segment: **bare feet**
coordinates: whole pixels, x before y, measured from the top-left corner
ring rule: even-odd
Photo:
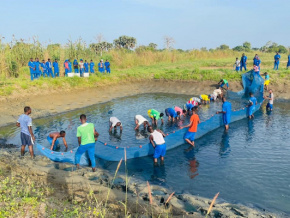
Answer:
[[[92,168],[92,171],[95,172],[96,170],[96,168]]]

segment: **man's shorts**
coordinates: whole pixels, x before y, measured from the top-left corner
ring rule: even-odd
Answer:
[[[239,71],[240,69],[240,67],[236,67],[236,71]]]
[[[220,85],[221,89],[224,85],[228,86],[226,87],[229,88],[229,84],[228,83],[224,84],[224,83]]]
[[[230,121],[230,115],[224,114],[223,115],[223,121],[224,125],[229,125]]]
[[[255,106],[250,106],[249,109],[249,116],[252,116],[255,109]]]
[[[190,132],[188,130],[184,137],[184,139],[189,139],[190,141],[194,141],[195,135],[196,132]]]
[[[56,148],[59,147],[59,143],[58,139],[56,139],[53,149],[54,150],[58,149]],[[51,147],[53,140],[54,139],[48,136],[47,135],[47,140],[49,143]]]
[[[168,109],[169,108],[165,109],[165,114],[167,117],[170,116],[169,111],[168,113]]]
[[[166,145],[165,143],[161,145],[156,145],[154,152],[154,153],[153,157],[155,158],[164,157],[166,153]]]
[[[32,140],[31,136],[21,132],[21,141],[22,145],[27,146],[25,145],[30,146],[34,144]]]
[[[269,85],[270,80],[265,80],[264,85]]]
[[[273,104],[267,103],[266,108],[267,109],[268,109],[272,110],[273,108]]]

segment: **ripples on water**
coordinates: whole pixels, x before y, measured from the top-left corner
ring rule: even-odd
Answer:
[[[257,112],[254,120],[244,119],[231,124],[229,132],[225,133],[223,128],[216,129],[196,141],[196,148],[187,151],[188,145],[185,144],[167,152],[164,166],[153,167],[152,158],[146,157],[128,160],[128,169],[131,176],[156,184],[164,186],[178,193],[189,193],[206,197],[212,198],[215,193],[220,192],[220,198],[233,203],[241,203],[275,211],[283,211],[290,215],[290,145],[289,141],[290,133],[289,128],[290,124],[290,106],[289,102],[276,103],[273,113],[267,113],[264,108]],[[94,122],[100,134],[99,140],[115,145],[133,146],[148,143],[147,133],[143,131],[134,133],[134,117],[137,113],[147,117],[147,110],[153,108],[163,112],[166,107],[181,106],[192,96],[161,94],[145,94],[136,96],[114,100],[110,102],[89,107],[52,117],[34,120],[34,131],[37,138],[37,142],[49,146],[45,139],[49,132],[64,129],[67,133],[67,140],[70,147],[77,146],[76,129],[79,124],[79,115],[83,113],[88,114],[88,122]],[[0,137],[7,143],[20,144],[19,135],[19,129],[11,125],[0,129]],[[122,135],[118,132],[110,135],[108,131],[109,125],[108,121],[110,116],[117,116],[123,123],[124,129]],[[221,108],[221,103],[215,103],[204,107],[198,112],[202,120],[209,118],[213,113]],[[118,163],[98,160],[99,166],[114,172]],[[166,132],[173,132],[182,121],[176,124],[166,124],[161,128]],[[235,109],[240,107],[239,103],[233,103]]]

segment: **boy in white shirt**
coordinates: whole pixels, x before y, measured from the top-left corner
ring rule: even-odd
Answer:
[[[236,71],[239,72],[240,68],[240,61],[237,57],[236,59],[235,66]]]

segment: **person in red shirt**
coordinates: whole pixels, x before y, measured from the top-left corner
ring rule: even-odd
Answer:
[[[187,132],[184,137],[185,141],[191,145],[194,146],[194,142],[195,134],[197,131],[197,127],[200,122],[199,116],[197,115],[198,107],[196,106],[192,108],[192,115],[190,119],[190,123],[188,125],[181,127],[181,129],[189,127],[188,131]]]

